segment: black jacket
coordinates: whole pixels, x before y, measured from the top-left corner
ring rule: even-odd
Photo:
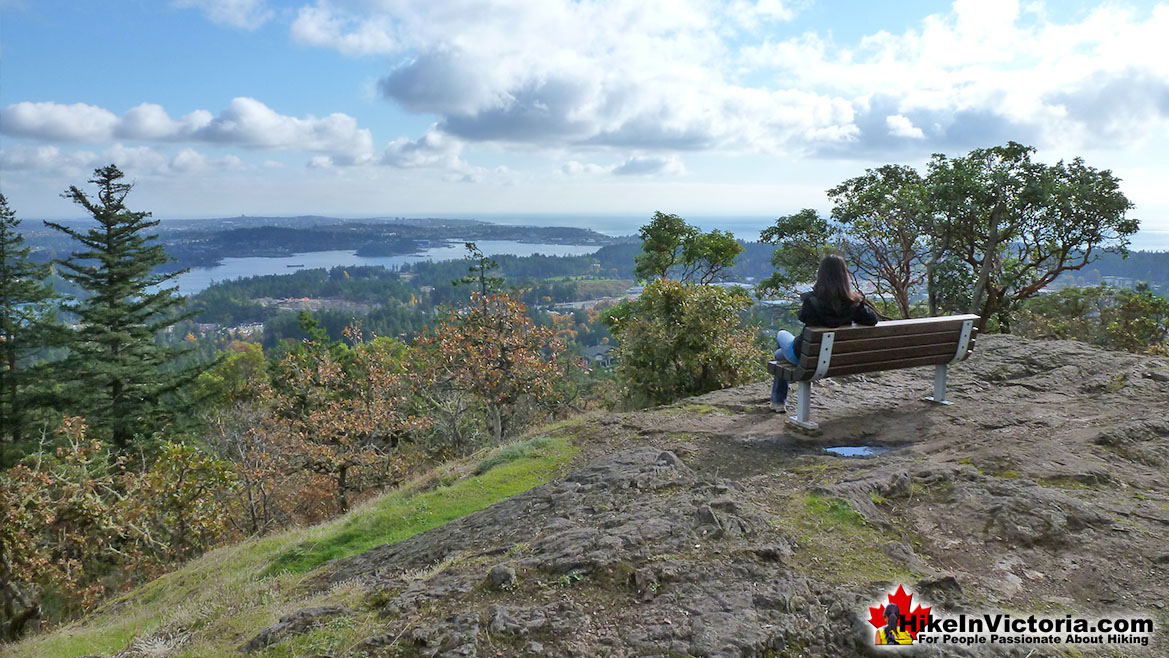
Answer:
[[[807,326],[832,328],[854,324],[866,326],[872,326],[878,324],[878,318],[874,310],[861,301],[850,304],[843,308],[836,307],[823,302],[811,292],[801,294],[802,305],[797,318]],[[802,333],[796,337],[793,348],[798,357],[802,346],[803,338]]]

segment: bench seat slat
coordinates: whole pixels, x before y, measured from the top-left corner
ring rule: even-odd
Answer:
[[[945,342],[913,346],[913,350],[909,350],[904,347],[895,347],[862,351],[838,353],[834,343],[831,359],[831,367],[839,366],[894,362],[909,356],[915,357],[934,356],[948,356],[952,358],[958,348],[958,342],[956,334],[951,341]],[[817,361],[817,356],[806,356],[801,358],[801,365],[806,368],[815,368]],[[975,341],[971,340],[969,344],[972,349]]]
[[[824,377],[831,377],[864,373],[944,364],[949,363],[952,358],[952,352],[947,355],[921,357],[908,359],[901,359],[857,365],[831,366]],[[769,362],[768,371],[772,374],[776,374],[782,379],[792,382],[811,380],[816,369],[797,366],[793,368],[787,364],[776,365]],[[968,350],[962,359],[967,358],[972,354],[973,350]]]
[[[871,372],[935,365],[942,365],[950,362],[953,356],[942,356],[940,357],[925,357],[910,359],[904,359],[890,362],[886,365],[876,363],[851,366],[831,367],[825,377],[832,377]],[[965,356],[967,357],[973,352],[968,350]]]
[[[838,333],[832,347],[833,358],[837,355],[881,349],[905,348],[945,343],[950,343],[956,346],[961,334],[959,329],[909,335],[894,336],[885,338],[850,339],[849,335],[851,331]],[[813,356],[818,355],[819,345],[805,342],[801,348],[801,356]]]
[[[841,341],[949,331],[960,331],[964,320],[978,321],[978,315],[959,315],[954,316],[923,318],[882,322],[874,326],[857,326],[837,328],[813,327],[804,327],[804,340],[819,342],[819,336],[824,333],[847,329],[844,335],[837,333],[835,340]]]

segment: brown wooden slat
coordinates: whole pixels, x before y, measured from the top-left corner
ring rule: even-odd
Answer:
[[[832,348],[833,358],[837,355],[881,349],[907,348],[912,347],[945,343],[952,343],[956,349],[961,333],[959,329],[949,331],[863,339],[848,339],[847,335],[839,342],[834,341]]]
[[[800,365],[769,363],[767,371],[789,381],[809,381],[815,373],[822,335],[830,331],[835,332],[832,350],[833,356],[826,377],[943,364],[951,361],[961,334],[962,323],[967,320],[978,321],[976,314],[883,322],[875,326],[854,326],[835,328],[804,327]],[[961,361],[971,354],[976,344],[977,328],[971,330],[968,349]]]
[[[837,332],[834,340],[841,341],[916,334],[951,331],[959,331],[964,321],[971,320],[977,322],[978,315],[959,315],[953,316],[890,321],[880,323],[874,326],[858,326],[834,328],[814,327],[804,327],[805,341],[827,332]]]
[[[932,356],[954,355],[958,347],[957,340],[950,342],[915,346],[909,349],[902,347],[838,354],[834,343],[830,363],[830,369],[839,366],[886,362],[909,358]],[[814,356],[801,358],[801,365],[807,368],[815,369],[818,359]]]
[[[888,349],[887,354],[897,358],[908,358],[928,354],[940,354],[947,353],[939,347],[944,345],[951,355],[957,352],[957,337],[951,342],[937,342],[933,345],[917,345],[906,347],[896,347]],[[888,359],[873,359],[853,358],[853,354],[860,354],[878,352],[885,352],[884,349],[868,349],[864,352],[853,352],[837,353],[835,341],[833,342],[830,366],[836,363],[854,365],[871,360],[884,361]],[[816,369],[816,364],[819,360],[819,350],[812,354],[804,353],[800,354],[800,365],[806,368]],[[976,332],[971,331],[967,349],[973,349],[977,341],[974,337]]]
[[[950,356],[934,356],[909,359],[905,359],[881,363],[879,362],[859,365],[836,367],[830,367],[826,377],[832,377],[872,372],[901,369],[925,366],[946,364],[954,357]],[[973,353],[968,350],[966,357]]]

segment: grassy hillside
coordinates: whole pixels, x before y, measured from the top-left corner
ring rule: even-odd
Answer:
[[[506,446],[475,458],[445,465],[423,478],[369,502],[342,517],[323,524],[220,548],[107,604],[83,620],[0,649],[0,655],[33,658],[71,658],[127,651],[127,655],[182,657],[230,655],[259,631],[293,610],[310,606],[341,605],[357,611],[356,616],[254,654],[260,656],[320,655],[350,645],[373,632],[376,612],[362,613],[364,590],[344,584],[306,599],[299,586],[314,568],[329,560],[357,554],[378,545],[400,541],[544,483],[558,475],[577,452],[570,439],[553,435],[542,435]]]

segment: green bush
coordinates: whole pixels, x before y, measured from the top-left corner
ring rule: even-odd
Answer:
[[[662,278],[647,286],[640,298],[613,308],[606,320],[620,343],[617,349],[617,371],[630,401],[639,406],[667,403],[680,398],[755,381],[764,376],[762,355],[754,343],[754,332],[743,323],[742,314],[753,302],[742,289],[684,283]]]

